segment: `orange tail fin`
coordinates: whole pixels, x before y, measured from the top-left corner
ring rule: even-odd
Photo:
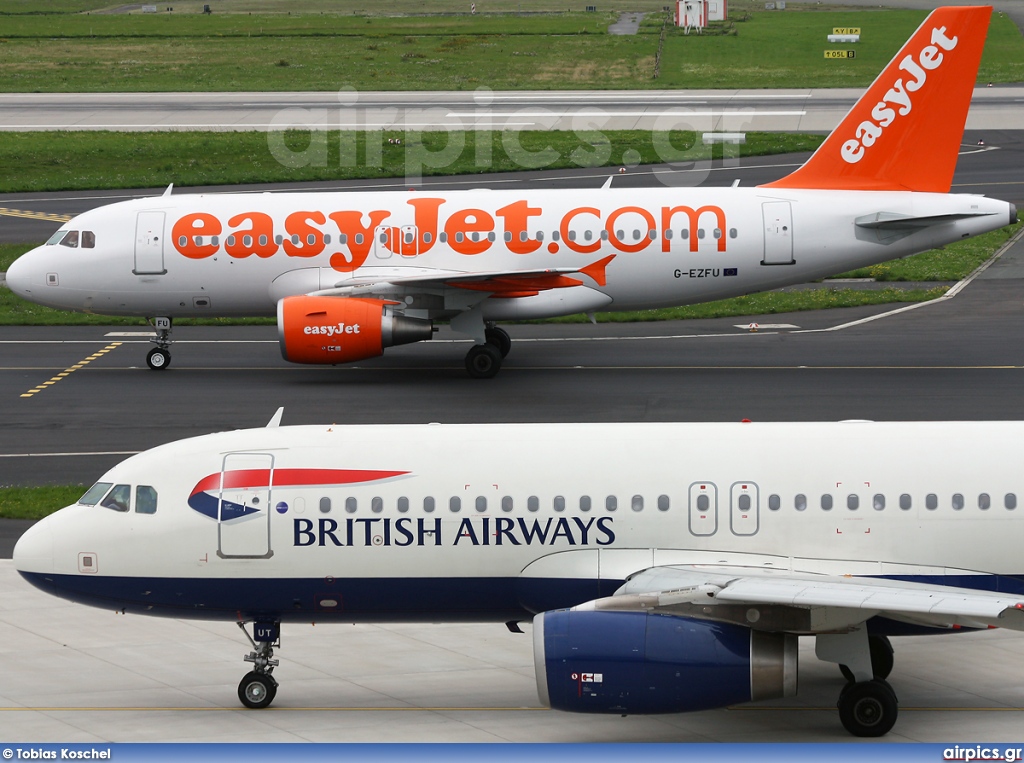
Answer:
[[[773,188],[859,190],[905,190],[948,193],[950,187],[984,44],[992,7],[943,7],[932,12],[826,140],[803,166],[781,180],[764,185]]]

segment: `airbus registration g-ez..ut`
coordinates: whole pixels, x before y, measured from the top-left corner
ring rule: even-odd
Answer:
[[[465,359],[469,373],[482,378],[496,374],[512,343],[495,321],[681,305],[770,289],[916,253],[1006,225],[1017,219],[1013,205],[975,195],[948,194],[991,11],[990,7],[934,10],[811,159],[787,178],[755,188],[495,191],[408,193],[299,193],[168,195],[117,203],[82,214],[10,267],[6,282],[19,296],[46,305],[101,314],[156,317],[157,337],[147,360],[152,368],[167,368],[173,317],[277,315],[282,354],[295,363],[339,364],[377,356],[387,347],[431,338],[434,320],[449,320],[453,329],[476,340]]]
[[[842,724],[855,735],[886,734],[897,718],[897,698],[886,678],[894,662],[889,636],[999,627],[1024,630],[1024,564],[1020,553],[1024,489],[1018,457],[1024,423],[899,423],[276,426],[279,414],[268,428],[213,434],[169,444],[130,458],[108,472],[78,502],[33,525],[17,543],[13,561],[23,577],[49,594],[120,612],[253,623],[252,670],[242,679],[237,694],[248,707],[267,707],[278,693],[274,657],[282,622],[487,621],[510,624],[532,620],[537,683],[542,701],[556,709],[588,713],[643,714],[700,710],[797,693],[798,636],[814,637],[817,657],[840,664],[850,680],[837,700]]]

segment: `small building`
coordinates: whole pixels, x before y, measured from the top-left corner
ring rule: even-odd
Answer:
[[[709,0],[677,0],[675,18],[676,26],[685,28],[687,30],[693,28],[702,29],[707,26]]]
[[[675,12],[675,24],[680,27],[701,29],[706,28],[709,21],[724,21],[727,17],[727,0],[677,0]]]

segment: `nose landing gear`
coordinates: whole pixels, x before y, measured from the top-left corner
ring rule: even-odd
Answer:
[[[273,659],[274,647],[280,648],[280,622],[255,622],[253,626],[253,637],[249,636],[243,621],[237,624],[255,649],[244,657],[245,661],[253,663],[254,669],[243,677],[238,687],[238,697],[243,705],[251,709],[260,709],[268,707],[276,696],[278,684],[272,675],[273,669],[279,665],[279,660]]]
[[[171,344],[170,335],[172,325],[170,317],[157,317],[153,319],[152,323],[158,335],[150,341],[157,346],[147,354],[147,365],[153,370],[165,370],[170,363],[171,357],[169,350]]]

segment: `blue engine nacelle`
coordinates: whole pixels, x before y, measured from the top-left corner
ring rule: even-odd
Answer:
[[[639,612],[557,610],[539,614],[533,621],[535,663],[540,700],[554,709],[573,712],[632,714],[671,713],[711,709],[748,701],[796,695],[797,686],[797,636],[756,631],[738,625]]]

